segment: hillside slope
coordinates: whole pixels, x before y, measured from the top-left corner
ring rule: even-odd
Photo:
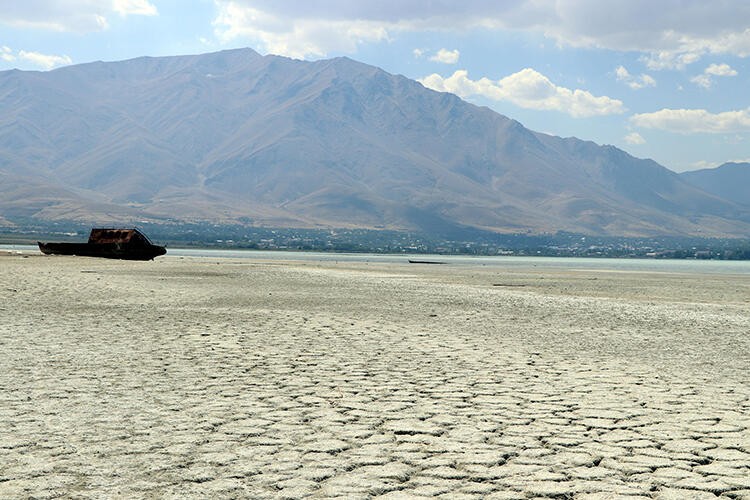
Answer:
[[[0,72],[0,175],[5,181],[0,189],[0,216],[115,221],[145,218],[152,220],[235,222],[285,227],[356,227],[446,231],[473,228],[501,232],[548,232],[557,230],[618,235],[694,234],[731,235],[750,229],[750,209],[702,190],[650,160],[639,160],[614,147],[534,133],[515,121],[447,94],[431,91],[416,82],[346,58],[309,62],[260,55],[248,48],[211,54],[83,64],[45,72]]]
[[[729,162],[714,168],[685,172],[680,174],[683,179],[697,187],[707,192],[742,205],[750,205],[750,163],[746,162],[741,163]]]

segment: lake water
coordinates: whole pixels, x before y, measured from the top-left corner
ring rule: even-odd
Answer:
[[[168,248],[168,256],[175,256],[219,259],[224,258],[243,258],[261,260],[296,260],[317,262],[406,263],[409,258],[443,262],[447,265],[465,266],[514,267],[528,267],[636,271],[655,272],[719,274],[737,274],[750,276],[750,261],[688,260],[654,259],[631,259],[552,257],[504,256],[462,256],[395,254],[300,252],[249,250]],[[30,245],[0,245],[0,250],[26,252],[32,253],[39,252],[38,247]]]

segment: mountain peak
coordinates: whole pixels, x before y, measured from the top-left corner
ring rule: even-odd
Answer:
[[[140,58],[117,62],[80,64],[45,73],[16,73],[2,82],[0,129],[0,174],[15,181],[0,199],[0,218],[31,217],[62,219],[73,213],[91,220],[112,213],[121,218],[221,221],[253,221],[259,225],[287,227],[349,227],[433,230],[437,228],[471,228],[500,232],[554,232],[559,230],[592,234],[644,235],[661,234],[727,234],[749,228],[750,218],[733,203],[703,192],[652,161],[639,160],[612,146],[602,147],[573,138],[563,139],[530,131],[519,122],[465,102],[454,95],[427,90],[419,83],[345,57],[312,62],[262,55],[250,49],[235,49],[210,54]]]

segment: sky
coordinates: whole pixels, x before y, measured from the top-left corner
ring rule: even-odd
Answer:
[[[204,53],[247,46],[259,52],[309,60],[346,56],[419,81],[426,87],[455,94],[476,105],[488,107],[536,131],[614,145],[639,158],[651,158],[675,172],[714,167],[729,161],[750,161],[750,0],[419,0],[0,0],[0,70],[48,71],[63,66],[100,60],[115,61],[144,56],[165,56]]]

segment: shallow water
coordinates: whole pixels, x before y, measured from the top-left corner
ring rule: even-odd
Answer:
[[[232,258],[243,258],[259,260],[339,262],[366,263],[405,263],[409,258],[442,262],[454,266],[525,267],[554,268],[559,269],[625,271],[702,274],[731,274],[750,275],[750,261],[695,260],[681,259],[633,259],[561,257],[505,256],[430,255],[310,252],[251,250],[177,248],[168,248],[168,255],[181,257]],[[26,252],[38,252],[38,247],[30,245],[0,245],[0,250]]]
[[[624,259],[602,258],[550,257],[515,256],[499,256],[431,255],[344,253],[298,252],[240,250],[170,249],[169,254],[173,256],[244,258],[268,260],[296,260],[330,262],[334,261],[345,262],[405,263],[409,258],[442,262],[448,265],[462,265],[502,267],[528,267],[636,271],[679,273],[693,273],[750,274],[750,261],[688,260],[666,259]]]

